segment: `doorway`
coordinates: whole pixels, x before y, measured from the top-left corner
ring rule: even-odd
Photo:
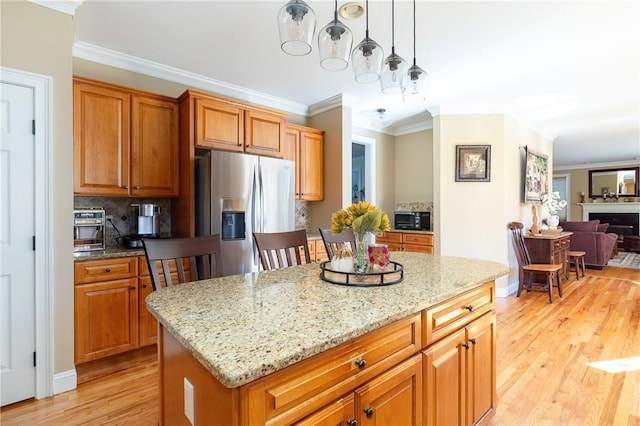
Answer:
[[[0,299],[2,313],[0,333],[0,370],[2,385],[1,406],[31,397],[42,398],[52,395],[53,385],[52,366],[52,312],[51,267],[52,251],[50,236],[53,217],[51,209],[52,170],[50,153],[52,78],[5,67],[0,67],[0,81],[2,85],[0,119],[2,138],[0,153],[0,172],[2,176],[0,212],[0,245],[2,251],[0,265]]]
[[[375,139],[357,135],[353,135],[352,140],[352,168],[351,198],[353,203],[365,201],[375,204],[376,200],[375,173]]]
[[[552,186],[552,192],[558,192],[561,200],[567,200],[567,205],[557,212],[560,220],[566,221],[570,219],[570,200],[568,196],[570,192],[570,174],[557,174],[553,175]]]

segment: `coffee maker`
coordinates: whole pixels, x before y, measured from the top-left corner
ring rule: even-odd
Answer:
[[[160,206],[153,204],[131,204],[129,221],[130,229],[129,235],[124,237],[124,244],[129,247],[142,247],[142,243],[141,238],[158,238],[160,227],[159,222]]]

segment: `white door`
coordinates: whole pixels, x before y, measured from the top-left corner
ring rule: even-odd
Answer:
[[[35,234],[34,203],[34,137],[32,127],[34,116],[34,89],[1,82],[0,117],[0,380],[1,384],[0,405],[5,405],[35,396],[35,371],[34,362],[35,340],[35,257],[33,238]]]

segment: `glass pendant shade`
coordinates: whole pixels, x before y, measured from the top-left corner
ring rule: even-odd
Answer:
[[[420,97],[424,99],[427,83],[427,73],[418,66],[414,63],[409,69],[407,75],[406,85],[406,89],[407,93],[413,97]]]
[[[299,56],[307,55],[311,52],[316,23],[316,19],[314,11],[303,1],[299,0],[292,0],[285,4],[280,10],[278,14],[278,25],[282,50],[290,55]]]
[[[403,60],[400,56],[396,54],[392,47],[392,54],[387,57],[384,62],[381,77],[380,79],[382,92],[386,94],[393,94],[402,93],[405,89],[404,85],[407,67],[407,62]]]
[[[369,37],[368,38],[368,30],[367,35],[353,50],[351,57],[356,81],[360,83],[371,83],[379,80],[382,67],[382,62],[384,55],[382,47]]]
[[[329,23],[319,32],[318,39],[318,44],[320,59],[320,64],[324,69],[332,71],[339,71],[347,68],[353,41],[353,36],[350,30],[341,22],[337,19],[338,15],[337,10],[334,14],[334,20]]]

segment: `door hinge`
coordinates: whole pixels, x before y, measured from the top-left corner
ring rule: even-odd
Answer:
[[[34,350],[33,355],[33,366],[36,367],[36,353]]]
[[[36,133],[36,124],[35,120],[32,120],[32,134],[35,135]]]
[[[32,243],[33,247],[32,248],[34,252],[36,249],[36,236],[33,236],[32,239]]]

